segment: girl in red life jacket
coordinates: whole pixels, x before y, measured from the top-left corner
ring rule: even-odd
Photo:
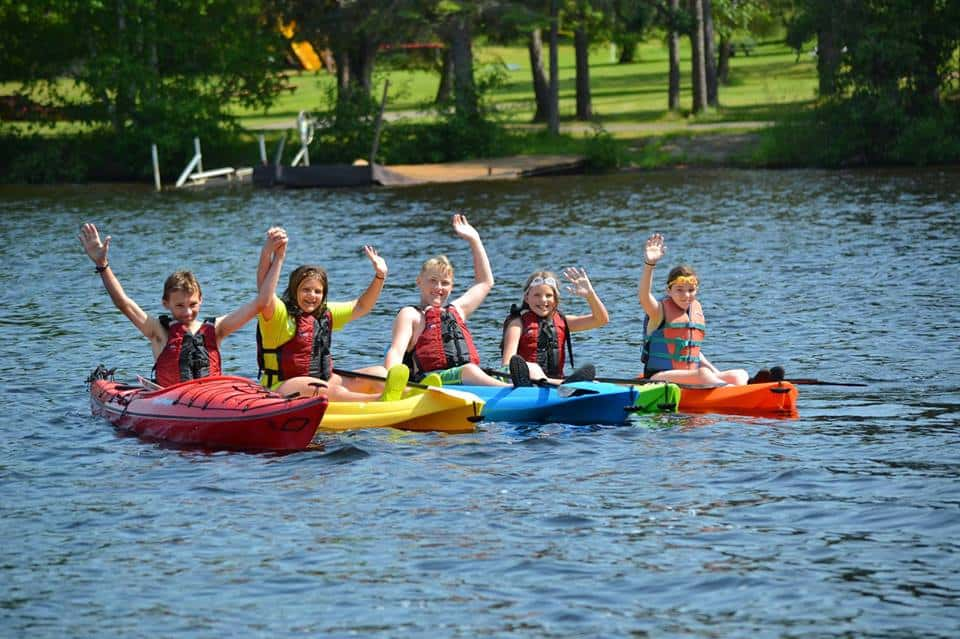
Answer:
[[[387,264],[372,246],[364,246],[363,250],[376,272],[366,290],[356,299],[346,302],[327,302],[328,284],[327,273],[321,266],[301,265],[290,274],[287,288],[282,297],[275,296],[276,279],[270,288],[268,300],[258,317],[258,363],[262,372],[261,383],[285,395],[295,393],[305,396],[325,395],[332,401],[368,401],[401,399],[410,372],[403,365],[388,373],[381,393],[352,389],[340,375],[334,372],[331,348],[332,334],[348,323],[369,313],[381,293],[387,273]],[[275,226],[269,232],[282,240],[262,252],[257,275],[259,285],[272,269],[279,269],[285,257],[287,238],[284,229]]]
[[[91,260],[114,304],[150,342],[155,359],[158,384],[166,386],[198,377],[220,374],[220,344],[224,338],[254,318],[269,298],[270,292],[266,286],[260,289],[256,298],[228,314],[203,322],[199,320],[202,295],[199,283],[190,271],[178,271],[169,276],[164,285],[162,303],[171,315],[151,316],[126,294],[109,263],[108,256],[111,237],[106,235],[102,242],[95,224],[85,222],[78,237]],[[265,281],[272,279],[274,288],[279,274],[279,266],[265,274]],[[268,237],[265,247],[273,241]]]
[[[653,269],[667,252],[662,234],[656,233],[649,237],[645,244],[643,273],[640,279],[638,297],[645,312],[644,377],[675,383],[717,386],[722,385],[745,385],[750,375],[743,369],[718,370],[706,357],[701,347],[706,331],[706,325],[702,308],[697,300],[698,278],[692,268],[682,265],[670,270],[667,281],[666,297],[658,300],[652,293]]]
[[[460,383],[478,385],[501,386],[508,384],[485,373],[479,365],[479,357],[465,321],[481,304],[493,286],[494,279],[486,252],[477,230],[471,226],[464,215],[457,214],[452,217],[452,226],[456,235],[470,244],[473,257],[474,283],[468,290],[450,303],[449,299],[454,285],[454,268],[446,256],[439,256],[426,260],[416,281],[419,291],[419,304],[403,307],[394,320],[391,345],[386,354],[385,364],[387,368],[405,361],[411,363],[415,378],[421,379],[434,372],[444,385]],[[529,386],[529,377],[518,377],[526,374],[526,366],[515,381]]]
[[[564,381],[565,353],[570,355],[570,366],[574,365],[570,333],[602,327],[608,323],[609,317],[607,310],[593,288],[585,270],[572,267],[564,270],[563,274],[568,283],[567,291],[586,300],[591,310],[590,315],[564,315],[560,310],[560,292],[557,277],[550,271],[538,271],[529,276],[525,283],[522,304],[518,309],[515,305],[504,323],[502,350],[502,362],[505,367],[514,355],[519,355],[527,362],[532,378],[544,376],[555,382],[592,380],[595,373],[591,365],[584,366]]]

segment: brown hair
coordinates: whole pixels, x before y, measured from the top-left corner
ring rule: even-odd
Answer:
[[[177,271],[168,276],[164,284],[162,300],[168,301],[171,293],[178,291],[188,294],[197,292],[202,299],[202,292],[199,283],[194,275],[189,271]]]
[[[325,269],[319,266],[309,265],[301,265],[290,274],[287,287],[281,298],[292,315],[297,316],[302,313],[298,304],[297,292],[303,281],[309,278],[316,278],[320,280],[323,286],[323,296],[320,304],[314,312],[314,316],[318,317],[326,311],[326,307],[328,292],[328,278]]]

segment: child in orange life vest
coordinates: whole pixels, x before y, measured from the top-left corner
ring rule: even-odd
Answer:
[[[262,373],[261,384],[284,394],[298,393],[305,396],[321,394],[334,401],[366,401],[399,399],[405,389],[409,371],[402,366],[390,371],[386,378],[382,395],[351,390],[340,375],[334,373],[331,349],[332,334],[348,323],[369,313],[380,295],[388,272],[386,262],[372,246],[364,246],[363,250],[375,270],[373,280],[359,298],[346,302],[327,302],[328,283],[326,270],[318,266],[302,265],[290,274],[288,286],[282,298],[275,295],[276,283],[274,278],[268,301],[258,315],[257,339],[258,363]],[[264,280],[272,269],[279,268],[285,257],[288,236],[282,228],[274,227],[267,233],[283,240],[263,250],[257,274],[258,283]]]
[[[408,362],[415,380],[421,379],[434,372],[444,385],[461,383],[475,385],[504,386],[508,384],[485,373],[479,365],[479,357],[465,320],[480,306],[494,284],[494,279],[486,252],[478,232],[469,223],[464,215],[458,214],[451,217],[455,234],[469,243],[473,255],[474,283],[466,292],[452,302],[448,302],[454,283],[454,268],[446,256],[439,256],[426,260],[416,280],[420,295],[419,306],[406,306],[400,310],[394,321],[391,344],[385,358],[385,366],[389,368],[402,362]]]
[[[548,271],[538,271],[529,276],[525,284],[522,305],[518,308],[514,305],[504,324],[502,348],[502,364],[507,367],[514,355],[519,355],[527,362],[531,378],[549,377],[553,382],[562,382],[565,359],[565,350],[570,353],[571,366],[573,357],[570,333],[602,327],[608,323],[609,317],[607,310],[595,291],[585,271],[577,268],[568,268],[562,273],[569,283],[567,291],[588,301],[590,315],[565,315],[559,311],[560,293],[556,276]],[[588,365],[576,371],[566,381],[592,380],[595,372],[592,366]]]
[[[162,303],[172,316],[162,315],[155,317],[148,314],[133,300],[127,296],[109,264],[108,253],[111,239],[108,235],[102,242],[95,224],[85,222],[78,237],[86,252],[93,262],[113,303],[138,329],[150,342],[155,359],[156,382],[162,386],[168,386],[188,379],[221,374],[220,343],[225,337],[239,329],[256,315],[269,299],[270,286],[261,287],[257,298],[226,315],[202,322],[199,318],[202,299],[200,286],[193,274],[188,271],[179,271],[169,276],[164,285]],[[265,282],[272,281],[275,288],[280,266],[265,273]]]
[[[749,374],[743,369],[718,370],[707,358],[701,349],[706,327],[701,305],[696,299],[698,280],[695,272],[688,266],[680,265],[670,271],[667,282],[667,296],[659,301],[651,292],[654,267],[667,252],[662,234],[655,233],[646,241],[644,253],[645,262],[639,286],[638,298],[647,316],[645,323],[644,377],[675,383],[706,385],[745,385]]]

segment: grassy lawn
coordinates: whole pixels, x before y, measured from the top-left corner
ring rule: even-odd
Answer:
[[[666,110],[668,61],[666,45],[661,41],[650,41],[639,46],[637,62],[625,65],[616,64],[608,47],[597,47],[591,53],[591,83],[593,112],[597,121],[612,128],[650,129],[645,134],[684,129],[691,123],[720,123],[769,121],[786,109],[800,108],[812,101],[817,83],[815,64],[810,56],[804,54],[797,62],[795,53],[780,42],[759,43],[749,56],[740,54],[730,60],[730,83],[720,87],[720,108],[693,119],[687,116],[692,101],[689,80],[689,49],[685,41],[681,47],[681,113],[671,113]],[[503,81],[487,96],[506,123],[523,126],[532,120],[534,104],[528,55],[524,47],[490,47],[476,46],[475,59],[479,74],[498,73]],[[311,73],[289,73],[289,82],[298,88],[292,93],[284,92],[273,107],[265,112],[235,110],[244,125],[252,129],[268,124],[289,121],[301,110],[316,111],[325,108],[331,94],[334,78],[325,72]],[[390,79],[387,113],[418,120],[429,118],[429,107],[437,89],[438,75],[424,71],[391,71],[377,74],[375,95],[380,96],[385,78]],[[575,110],[575,78],[574,55],[572,46],[562,46],[559,52],[561,123],[572,123]],[[617,131],[616,137],[630,137],[630,131]]]

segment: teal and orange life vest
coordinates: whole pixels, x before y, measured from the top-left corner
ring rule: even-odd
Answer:
[[[308,376],[329,381],[333,368],[333,360],[331,352],[333,325],[333,319],[330,310],[326,308],[319,319],[310,314],[300,313],[296,314],[296,327],[294,335],[290,340],[272,349],[264,348],[259,324],[256,331],[257,346],[257,360],[260,371],[258,378],[265,374],[267,378],[265,385],[269,388],[279,381],[301,376]],[[277,368],[271,368],[266,365],[264,354],[275,354]]]
[[[442,308],[431,306],[424,309],[419,309],[423,316],[423,329],[412,350],[405,354],[404,360],[415,377],[434,371],[443,370],[470,363],[479,364],[480,359],[469,331],[462,317],[452,304]]]
[[[154,365],[155,382],[165,387],[187,380],[221,374],[221,357],[216,335],[215,318],[206,318],[195,333],[190,333],[186,325],[178,321],[173,321],[169,315],[161,315],[157,318],[168,333],[166,345],[157,358]]]
[[[701,305],[695,300],[691,302],[688,312],[683,310],[668,297],[662,300],[663,320],[656,330],[645,338],[642,359],[646,371],[659,371],[675,369],[698,369],[700,364],[700,350],[705,336],[706,324]],[[647,332],[648,317],[644,322],[644,336]]]

